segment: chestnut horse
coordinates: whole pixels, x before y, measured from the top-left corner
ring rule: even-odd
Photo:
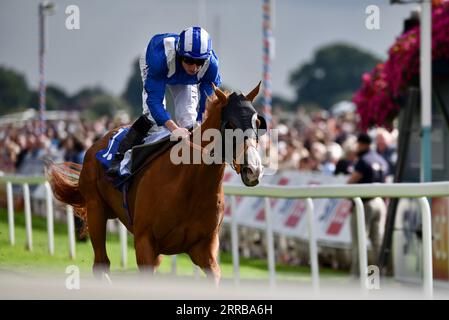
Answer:
[[[94,252],[93,272],[96,277],[109,272],[110,263],[106,250],[106,223],[108,219],[118,218],[134,236],[134,243],[139,270],[154,272],[161,262],[162,254],[167,255],[185,253],[218,285],[220,277],[220,268],[217,262],[219,239],[219,230],[223,219],[224,207],[224,196],[222,184],[225,166],[224,162],[208,164],[172,164],[169,149],[152,161],[150,165],[136,174],[128,192],[129,213],[133,219],[131,224],[123,208],[123,194],[113,187],[106,177],[102,166],[95,156],[98,151],[106,147],[110,138],[118,129],[114,129],[96,142],[87,150],[83,166],[75,169],[71,163],[49,164],[47,168],[47,176],[56,199],[73,206],[76,212],[87,221],[88,229]],[[203,124],[194,130],[219,129],[223,127],[244,130],[249,128],[258,131],[254,126],[266,125],[263,118],[256,113],[251,103],[259,91],[260,84],[246,96],[226,93],[214,87],[215,97],[207,101],[207,117]],[[261,159],[257,151],[257,132],[255,137],[247,138],[239,145],[234,145],[237,155],[233,154],[233,159],[243,155],[245,160],[242,164],[234,163],[234,169],[241,174],[242,181],[249,186],[257,185],[262,173]],[[208,145],[202,141],[200,146],[187,141],[190,148],[203,150]],[[229,103],[231,95],[238,103]],[[222,118],[226,115],[226,121]]]

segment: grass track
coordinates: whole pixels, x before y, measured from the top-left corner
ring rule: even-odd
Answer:
[[[68,246],[67,227],[65,223],[55,222],[54,228],[55,232],[55,255],[50,257],[48,250],[46,218],[32,216],[33,250],[28,252],[25,248],[25,225],[23,212],[15,212],[15,247],[9,244],[8,233],[7,214],[5,209],[0,209],[0,269],[13,270],[23,272],[65,272],[65,268],[69,265],[77,265],[81,272],[90,272],[93,260],[93,251],[89,241],[76,243],[76,258],[71,260],[68,254],[69,250]],[[107,237],[107,248],[109,257],[111,261],[111,272],[136,273],[137,269],[135,258],[132,234],[128,238],[128,265],[126,271],[120,267],[120,247],[118,235],[109,233]],[[242,279],[268,279],[268,269],[266,260],[240,258],[240,275]],[[277,279],[310,281],[310,268],[301,266],[276,265]],[[193,264],[187,255],[177,255],[177,274],[183,276],[194,275]],[[230,252],[222,252],[220,256],[220,263],[223,278],[232,278],[233,274],[232,267],[232,258]],[[166,255],[158,271],[162,274],[168,274],[171,270],[171,258]],[[320,276],[347,276],[347,273],[330,269],[320,268]]]

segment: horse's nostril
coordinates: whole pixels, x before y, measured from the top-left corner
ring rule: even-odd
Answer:
[[[253,177],[254,175],[254,171],[249,167],[245,167],[242,169],[242,173],[247,176],[249,177]]]
[[[255,171],[255,169],[248,166],[246,166],[242,168],[241,175],[242,180],[246,186],[254,186],[258,184],[258,172],[257,167]]]

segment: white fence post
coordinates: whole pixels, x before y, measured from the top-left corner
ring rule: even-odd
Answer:
[[[230,226],[231,232],[231,245],[232,255],[233,267],[234,281],[237,286],[240,282],[239,261],[238,232],[237,219],[236,200],[235,196],[231,196],[231,228]]]
[[[316,233],[315,226],[314,211],[314,207],[313,202],[311,198],[307,198],[306,203],[308,223],[309,245],[310,264],[311,266],[312,282],[313,288],[316,293],[319,289],[319,274],[318,255]]]
[[[67,217],[68,236],[69,242],[69,255],[70,259],[74,260],[76,255],[75,250],[75,239],[74,220],[74,216],[73,209],[71,206],[67,205],[66,209]]]
[[[25,213],[26,235],[26,249],[30,251],[32,251],[33,247],[32,238],[32,220],[31,213],[30,198],[30,194],[29,187],[28,183],[24,183],[23,186],[24,205]]]
[[[54,218],[53,203],[52,192],[50,184],[47,182],[45,182],[46,196],[46,201],[47,221],[48,243],[48,248],[50,255],[54,256]]]
[[[14,222],[14,212],[13,193],[12,184],[11,182],[7,182],[6,186],[7,194],[7,202],[8,216],[9,236],[9,240],[11,245],[15,245],[15,232],[14,227],[15,229]]]
[[[420,204],[422,220],[422,234],[423,256],[423,286],[424,292],[427,297],[431,299],[433,298],[433,272],[432,253],[432,249],[431,212],[430,207],[428,201],[424,196],[418,199]]]
[[[127,269],[127,262],[128,258],[127,253],[128,253],[127,238],[127,229],[125,225],[120,222],[120,220],[117,220],[118,224],[119,234],[121,249],[121,265],[123,269]]]
[[[366,283],[368,274],[366,273],[368,272],[367,243],[365,225],[365,215],[363,203],[360,197],[356,197],[354,200],[356,207],[357,226],[358,244],[359,265],[360,279],[360,284],[363,291],[367,288]]]
[[[267,255],[268,259],[269,277],[269,282],[271,287],[274,287],[276,282],[275,277],[275,260],[274,247],[273,230],[272,221],[271,208],[270,199],[267,197],[265,197],[265,217],[266,223]]]

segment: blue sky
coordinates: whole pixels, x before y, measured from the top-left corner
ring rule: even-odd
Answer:
[[[59,85],[71,94],[86,86],[99,85],[115,94],[121,93],[131,72],[131,62],[140,54],[153,34],[168,32],[178,33],[186,27],[199,24],[207,29],[213,38],[215,48],[220,58],[220,67],[224,83],[245,92],[251,89],[262,77],[262,0],[125,0],[108,1],[104,0],[58,0],[55,15],[49,17],[49,42],[47,58],[47,82]],[[290,99],[294,94],[288,83],[289,73],[301,64],[309,60],[318,47],[333,42],[342,41],[354,44],[384,59],[389,47],[401,32],[403,19],[408,16],[414,5],[390,5],[388,0],[276,0],[275,11],[275,58],[273,62],[273,91]],[[38,23],[37,10],[38,0],[1,0],[0,5],[0,65],[14,68],[25,74],[30,85],[36,89],[38,82]],[[373,4],[380,8],[380,30],[368,30],[365,26],[365,7]],[[80,10],[80,30],[66,30],[65,25],[66,15],[64,11],[68,5],[77,5]]]

